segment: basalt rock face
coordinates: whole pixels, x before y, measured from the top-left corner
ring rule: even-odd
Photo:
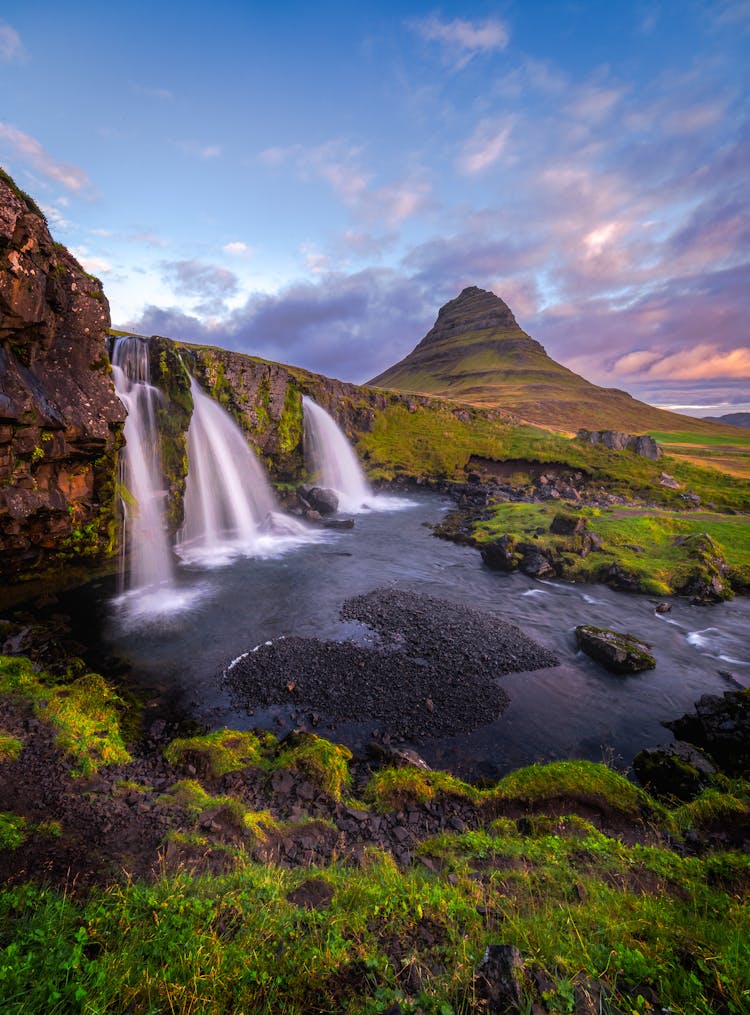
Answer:
[[[109,307],[98,280],[87,275],[70,253],[52,240],[42,214],[5,174],[0,172],[0,586],[47,573],[73,556],[100,557],[113,549],[115,464],[125,411],[113,388],[105,333],[110,324]]]

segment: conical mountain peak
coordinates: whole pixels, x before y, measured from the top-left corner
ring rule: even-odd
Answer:
[[[438,330],[444,334],[452,331],[483,330],[489,328],[519,328],[511,310],[505,302],[493,293],[475,286],[464,288],[458,296],[441,307],[433,331]]]

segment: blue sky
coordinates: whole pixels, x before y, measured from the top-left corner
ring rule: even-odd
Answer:
[[[404,356],[432,325],[439,307],[469,284],[491,289],[508,302],[521,325],[558,360],[597,383],[624,388],[640,398],[703,415],[750,408],[750,0],[631,2],[513,0],[496,4],[231,2],[120,4],[4,0],[0,13],[0,163],[45,208],[53,233],[104,283],[115,325],[237,349],[360,382]]]

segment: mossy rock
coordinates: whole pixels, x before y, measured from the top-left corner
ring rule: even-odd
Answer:
[[[704,754],[687,743],[678,741],[673,744],[645,749],[637,754],[633,761],[634,770],[643,787],[657,796],[687,801],[694,799],[709,783],[716,770],[714,766]]]
[[[612,630],[585,625],[581,625],[575,628],[579,648],[612,672],[621,674],[638,672],[655,668],[657,659],[649,652],[650,646],[629,635]]]

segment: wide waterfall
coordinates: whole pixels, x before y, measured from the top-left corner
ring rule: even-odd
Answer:
[[[236,423],[220,405],[204,393],[199,384],[191,377],[191,390],[194,407],[188,433],[188,471],[184,507],[184,524],[178,535],[177,552],[186,563],[219,564],[238,554],[252,555],[266,552],[281,542],[310,535],[310,530],[296,520],[280,514],[274,495],[261,465]]]
[[[163,396],[150,382],[148,343],[143,338],[123,337],[116,340],[112,355],[113,376],[115,388],[127,411],[124,433],[126,444],[120,455],[119,463],[124,523],[124,533],[121,584],[123,589],[153,592],[171,587],[174,576],[173,560],[164,518],[164,497],[159,434],[157,424],[157,407]]]
[[[334,491],[339,497],[339,509],[351,513],[359,512],[374,507],[374,495],[355,454],[347,438],[331,416],[311,399],[303,396],[305,459],[317,485]]]

